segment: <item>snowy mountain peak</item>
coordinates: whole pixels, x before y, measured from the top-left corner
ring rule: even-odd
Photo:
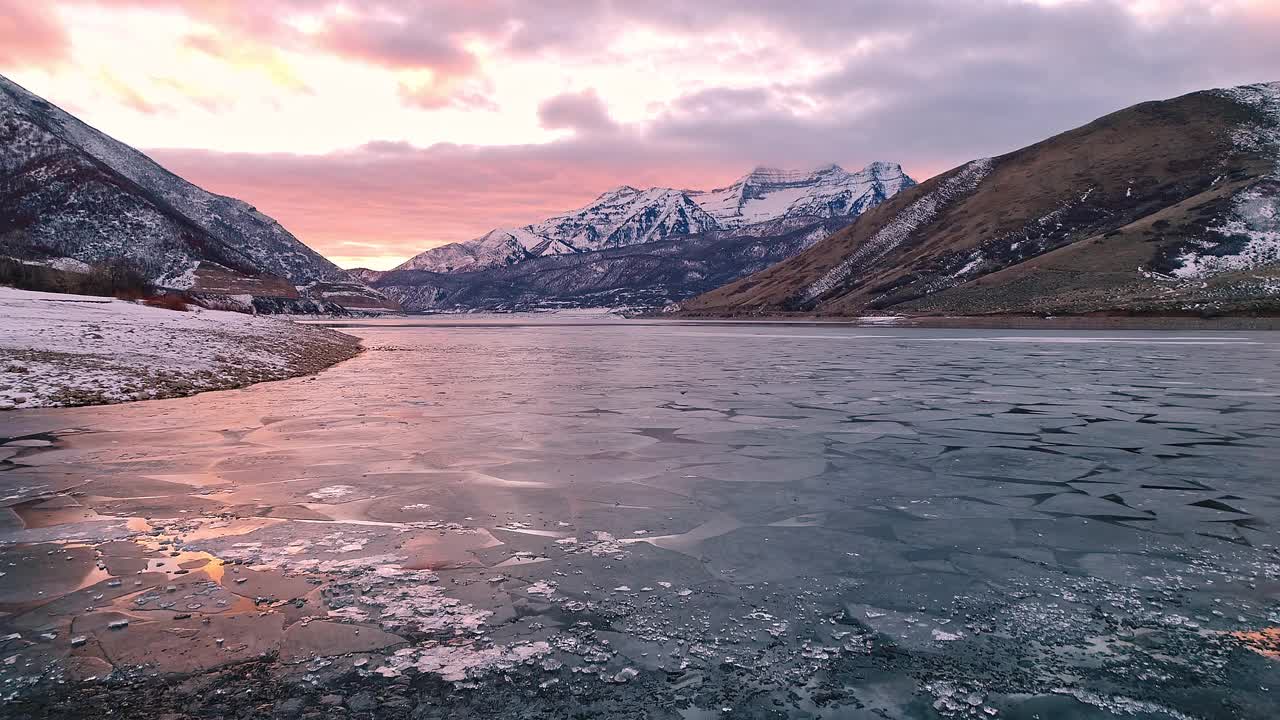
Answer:
[[[709,191],[683,190],[661,187],[640,189],[624,184],[602,194],[586,206],[522,228],[494,230],[475,240],[433,248],[411,259],[396,269],[447,272],[472,271],[520,262],[531,257],[582,252],[647,243],[673,237],[728,230],[748,232],[748,228],[780,220],[811,222],[841,217],[854,217],[904,188],[915,184],[896,163],[876,162],[853,174],[834,163],[800,172],[759,166],[728,187]]]
[[[599,197],[602,198],[613,196],[620,196],[633,195],[640,192],[639,189],[629,185],[621,185],[605,192]]]
[[[711,192],[736,188],[781,185],[813,185],[823,183],[844,182],[851,174],[835,163],[804,170],[792,170],[761,166],[755,168],[749,173],[741,177],[729,186]]]
[[[695,195],[695,199],[726,228],[736,228],[768,221],[782,217],[803,217],[826,218],[857,215],[901,190],[914,184],[896,163],[874,162],[857,173],[849,173],[836,163],[805,171],[788,171],[771,168],[757,168],[730,186]]]
[[[873,161],[864,167],[859,173],[875,177],[887,178],[904,176],[905,174],[900,164],[892,162],[880,161]]]
[[[736,182],[740,183],[752,180],[758,181],[781,182],[807,182],[819,177],[832,175],[839,176],[848,174],[839,164],[831,163],[806,170],[786,170],[773,167],[761,166],[756,167],[747,175]]]

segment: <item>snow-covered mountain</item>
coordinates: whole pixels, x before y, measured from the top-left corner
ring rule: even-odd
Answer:
[[[242,295],[274,298],[273,306],[313,310],[318,305],[368,309],[394,307],[394,303],[356,279],[295,238],[277,222],[241,200],[210,193],[165,170],[142,153],[98,131],[0,75],[0,209],[0,254],[53,262],[68,258],[88,265],[123,261],[160,286],[199,294]]]
[[[711,232],[732,230],[742,235],[766,235],[827,219],[856,216],[915,183],[896,163],[876,162],[853,174],[834,164],[802,173],[760,167],[725,188],[706,191],[622,186],[606,192],[585,207],[519,228],[497,229],[471,241],[451,244],[425,251],[395,269],[399,270],[423,270],[440,273],[471,272],[518,263],[535,257],[604,250]]]
[[[638,189],[623,185],[603,194],[590,205],[575,212],[551,218],[528,228],[534,237],[546,239],[547,246],[539,252],[538,245],[532,249],[536,255],[558,254],[639,244],[660,240],[670,236],[698,234],[717,227],[717,222],[684,192],[662,188]]]

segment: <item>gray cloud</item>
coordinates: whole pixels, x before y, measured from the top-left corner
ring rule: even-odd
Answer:
[[[340,31],[360,39],[351,51],[444,64],[463,74],[467,64],[456,43],[468,35],[482,35],[512,54],[553,54],[567,62],[594,61],[608,54],[609,39],[639,25],[700,37],[721,29],[765,28],[779,36],[777,46],[737,60],[764,68],[761,87],[703,90],[670,103],[647,127],[629,129],[630,142],[683,146],[714,161],[735,158],[744,166],[759,163],[801,165],[879,157],[899,160],[918,173],[932,173],[975,157],[1010,150],[1139,101],[1167,97],[1204,88],[1280,78],[1280,14],[1257,5],[1232,9],[1211,0],[1170,0],[1165,13],[1144,19],[1129,12],[1121,0],[1082,0],[1046,6],[1020,0],[810,0],[650,0],[638,4],[603,0],[504,0],[481,4],[451,0],[388,3],[368,0],[350,3],[372,17],[391,8],[404,18],[393,33],[368,34],[357,23]],[[548,126],[597,131],[613,127],[606,108],[594,98],[579,95],[547,98],[539,118]],[[841,67],[811,83],[800,84],[767,69],[781,67],[798,48],[824,51]],[[429,93],[417,102],[428,107],[451,103],[483,108],[482,102],[445,99],[446,93]],[[818,112],[798,112],[801,98],[819,103]]]
[[[898,160],[923,175],[978,157],[1012,150],[1139,101],[1164,98],[1204,88],[1280,79],[1280,15],[1211,14],[1206,3],[1186,2],[1169,22],[1142,23],[1113,2],[1078,2],[1049,7],[1003,2],[921,2],[895,4],[798,2],[774,10],[771,3],[747,3],[727,12],[756,12],[811,44],[829,42],[832,28],[844,25],[849,48],[865,37],[871,49],[848,54],[840,69],[805,85],[779,85],[747,91],[707,91],[678,100],[650,127],[651,138],[677,139],[710,153],[736,150],[756,162],[795,164],[876,157]],[[823,110],[806,116],[788,110],[787,94],[802,94],[819,100]],[[714,15],[704,2],[698,12]]]
[[[539,106],[538,115],[540,123],[547,129],[570,129],[580,133],[611,131],[616,127],[605,104],[593,89],[575,93],[567,93],[555,96],[545,101]]]
[[[475,60],[473,55],[448,38],[411,23],[404,23],[375,18],[357,17],[335,25],[327,30],[320,41],[326,48],[343,55],[393,67],[429,67],[448,74],[464,74],[474,70]]]

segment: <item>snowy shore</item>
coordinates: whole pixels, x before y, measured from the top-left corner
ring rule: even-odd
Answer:
[[[32,292],[0,287],[0,409],[99,404],[183,396],[207,390],[225,389],[312,373],[359,353],[358,339],[320,327],[297,324],[287,319],[192,308],[186,312],[162,309],[111,298]]]

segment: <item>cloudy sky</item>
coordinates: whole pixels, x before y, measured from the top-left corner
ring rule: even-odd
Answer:
[[[494,227],[523,224],[579,205],[617,184],[707,188],[726,185],[756,165],[801,168],[836,162],[853,169],[873,160],[900,161],[918,180],[978,156],[1008,151],[1141,100],[1166,98],[1196,89],[1280,79],[1280,0],[397,0],[0,0],[0,72],[204,187],[251,201],[340,265],[386,268],[427,247],[474,237]]]

